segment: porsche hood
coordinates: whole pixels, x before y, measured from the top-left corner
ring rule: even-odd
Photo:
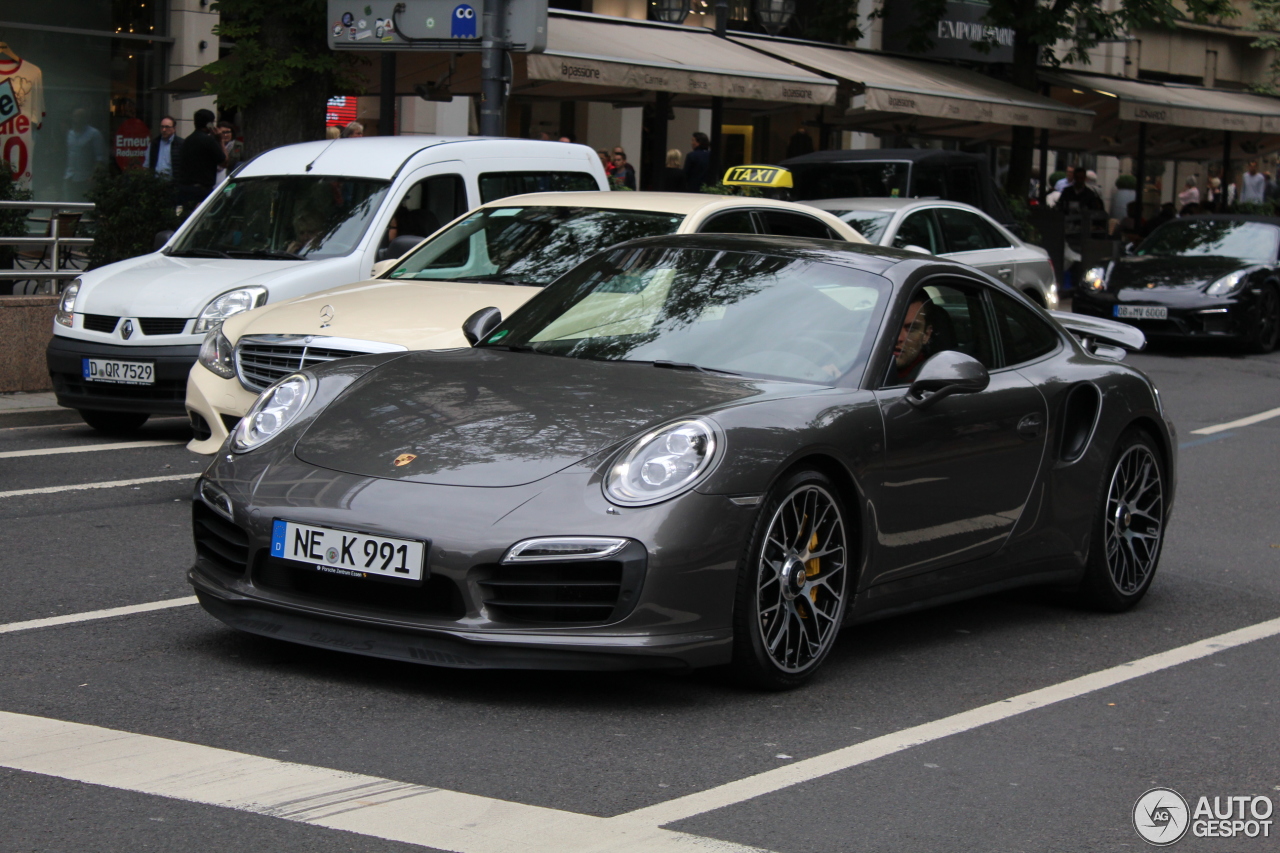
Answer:
[[[1168,257],[1156,256],[1139,256],[1119,259],[1111,271],[1107,287],[1112,290],[1142,290],[1150,293],[1173,290],[1199,289],[1236,270],[1248,267],[1249,263],[1235,258],[1208,256],[1201,257],[1189,256]]]
[[[744,399],[795,395],[809,386],[764,382],[711,374],[659,368],[644,363],[606,362],[488,349],[410,353],[371,371],[321,413],[295,446],[296,456],[309,464],[357,475],[454,486],[505,487],[535,482],[650,427],[687,414],[703,412]]]

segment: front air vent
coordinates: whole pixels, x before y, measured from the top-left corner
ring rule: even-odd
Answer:
[[[248,538],[244,531],[218,514],[200,500],[193,502],[193,530],[198,560],[228,575],[243,576],[247,566],[248,550]]]
[[[533,562],[476,566],[472,574],[480,588],[484,607],[494,621],[518,623],[585,624],[616,621],[632,609],[638,596],[646,565],[646,552],[640,544],[632,541],[623,551],[610,559]]]
[[[270,557],[264,548],[258,555],[253,573],[253,585],[319,604],[326,604],[427,617],[458,619],[466,614],[459,586],[445,577],[433,574],[417,585],[390,583],[374,579],[357,579],[325,574],[292,562]]]
[[[187,318],[138,318],[144,335],[150,336],[161,335],[175,335],[182,334],[188,322]]]
[[[115,316],[89,314],[84,314],[83,327],[88,330],[104,333],[113,333],[121,317]]]

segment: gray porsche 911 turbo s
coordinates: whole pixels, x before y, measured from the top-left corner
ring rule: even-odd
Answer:
[[[193,507],[196,564],[188,575],[205,610],[236,629],[313,646],[451,667],[610,669],[730,665],[748,682],[775,689],[799,685],[822,665],[842,625],[1023,584],[1072,586],[1099,608],[1120,612],[1138,603],[1153,581],[1174,493],[1176,440],[1152,382],[1118,360],[1143,339],[1133,328],[1102,319],[1047,314],[1007,286],[968,266],[901,250],[788,238],[703,235],[649,238],[615,246],[570,271],[504,321],[490,308],[467,320],[473,348],[375,355],[334,362],[288,376],[263,394],[196,486]]]

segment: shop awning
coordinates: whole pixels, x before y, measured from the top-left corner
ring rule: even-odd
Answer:
[[[976,72],[952,66],[826,45],[784,39],[732,36],[732,41],[846,82],[853,87],[854,98],[849,115],[888,113],[905,114],[953,122],[1035,127],[1080,132],[1090,129],[1093,114],[1090,110],[1073,107]]]
[[[706,29],[579,14],[554,13],[549,17],[546,53],[524,55],[528,80],[589,85],[623,90],[656,91],[702,96],[805,105],[828,105],[836,102],[837,86],[833,81],[735,43]]]
[[[1169,83],[1162,83],[1090,74],[1056,72],[1042,75],[1045,80],[1055,86],[1091,92],[1115,100],[1118,120],[1200,129],[1252,133],[1280,133],[1280,99],[1245,92]]]

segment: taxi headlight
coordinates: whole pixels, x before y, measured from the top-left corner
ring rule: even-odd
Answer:
[[[1231,294],[1240,288],[1249,270],[1239,270],[1223,277],[1212,283],[1205,291],[1208,296],[1223,296]]]
[[[265,304],[268,296],[268,290],[260,285],[252,285],[225,292],[216,297],[207,304],[201,312],[193,329],[193,333],[206,333],[221,326],[222,322],[229,317]]]
[[[225,379],[233,378],[235,374],[233,355],[235,349],[219,328],[210,331],[206,336],[201,346],[198,358],[199,363],[217,375]]]
[[[232,436],[232,448],[238,452],[244,452],[255,449],[283,431],[302,413],[310,396],[311,380],[306,374],[293,374],[283,379],[262,393],[248,413],[238,424]]]
[[[642,436],[620,455],[607,474],[604,484],[606,497],[615,503],[635,506],[655,503],[669,498],[689,489],[708,472],[723,444],[713,423],[703,417],[674,422]]]
[[[1086,271],[1083,277],[1083,283],[1086,288],[1096,291],[1104,289],[1106,282],[1106,269],[1103,267],[1094,267]]]
[[[74,324],[74,307],[81,285],[81,280],[77,278],[70,283],[63,292],[55,316],[55,322],[71,328]]]

